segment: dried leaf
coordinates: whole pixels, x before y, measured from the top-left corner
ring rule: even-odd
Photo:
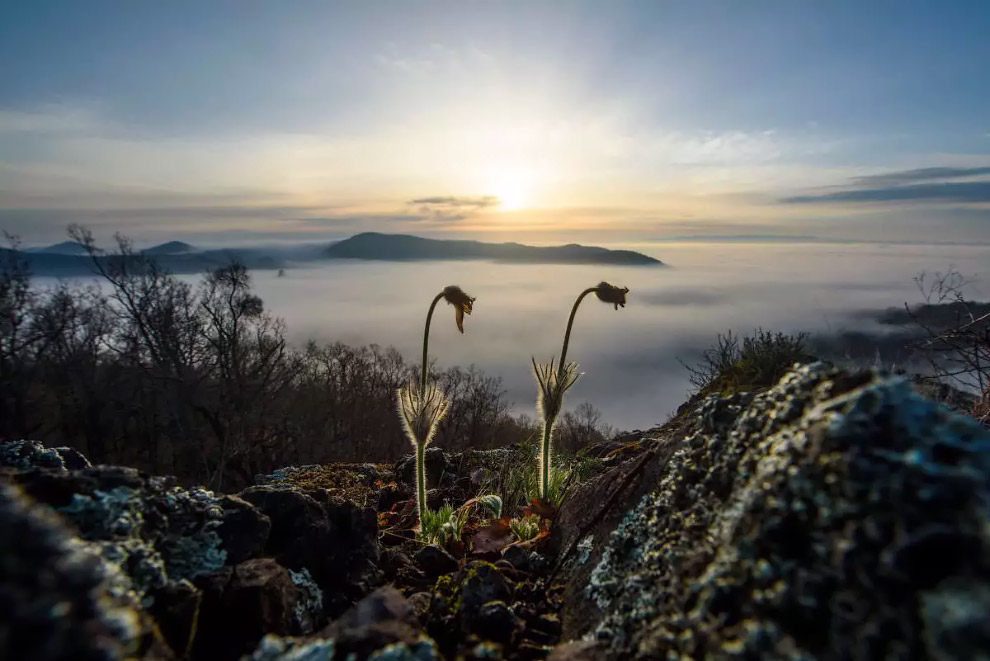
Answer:
[[[491,525],[481,527],[477,529],[471,539],[472,555],[500,555],[503,548],[511,544],[514,538],[509,525],[509,516],[504,516]]]

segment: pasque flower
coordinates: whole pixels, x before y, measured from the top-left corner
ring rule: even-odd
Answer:
[[[423,350],[420,379],[418,383],[408,383],[397,390],[397,407],[405,434],[415,448],[417,458],[415,463],[417,511],[422,524],[426,507],[425,448],[432,440],[439,424],[449,408],[449,400],[437,384],[428,379],[428,347],[430,326],[434,309],[442,298],[455,307],[455,324],[462,334],[464,314],[471,314],[474,300],[456,285],[446,287],[434,297],[429,308],[424,331]]]
[[[465,314],[470,315],[472,311],[473,303],[476,299],[468,295],[456,285],[452,285],[444,288],[442,295],[449,305],[455,305],[455,324],[459,331],[463,334],[463,322]]]
[[[557,419],[563,407],[563,401],[566,391],[573,386],[581,375],[577,370],[578,366],[575,362],[567,363],[566,358],[572,326],[579,305],[588,294],[593,293],[603,302],[613,304],[616,310],[626,305],[626,295],[630,289],[623,287],[617,287],[603,281],[596,286],[586,289],[577,298],[572,308],[567,325],[559,364],[555,365],[554,359],[542,364],[532,358],[534,375],[538,383],[537,410],[543,423],[538,459],[538,474],[539,498],[547,499],[550,480],[552,444],[552,436]]]

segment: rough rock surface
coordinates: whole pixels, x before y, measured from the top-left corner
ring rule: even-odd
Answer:
[[[300,491],[272,486],[256,486],[241,492],[241,498],[251,503],[270,518],[272,526],[264,552],[294,571],[308,570],[324,595],[324,608],[331,617],[338,616],[368,593],[383,580],[377,565],[379,558],[378,533],[376,514],[373,508],[359,506],[349,501],[338,502],[330,498],[325,490]]]
[[[905,381],[864,374],[850,376],[817,364],[794,371],[766,393],[707,399],[693,415],[685,435],[661,439],[650,458],[663,464],[662,476],[645,495],[625,500],[621,521],[608,538],[599,529],[582,540],[571,559],[563,611],[565,637],[591,636],[607,657],[656,658],[977,658],[990,648],[990,437],[974,422],[917,395]],[[605,498],[604,484],[581,486]]]
[[[907,382],[813,366],[802,367],[765,392],[696,399],[663,428],[624,435],[589,451],[591,468],[572,484],[559,511],[543,507],[551,535],[518,542],[506,522],[485,523],[491,542],[476,546],[479,517],[460,536],[429,547],[412,539],[409,463],[285,467],[236,496],[177,486],[174,480],[116,466],[92,466],[75,451],[22,440],[0,445],[0,658],[310,661],[357,659],[559,659],[662,658],[987,659],[990,642],[990,438],[976,423],[915,394]],[[458,506],[528,463],[524,449],[431,454],[433,500]],[[508,497],[502,510],[519,517],[524,498]]]
[[[0,613],[0,659],[31,659],[40,661],[97,660],[121,658],[138,653],[148,632],[147,622],[140,617],[138,603],[125,578],[111,565],[77,541],[53,513],[31,502],[17,487],[0,484]]]

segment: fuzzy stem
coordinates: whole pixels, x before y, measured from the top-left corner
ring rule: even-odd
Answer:
[[[444,295],[441,291],[433,300],[430,306],[426,319],[423,344],[423,356],[421,370],[421,392],[425,394],[427,381],[428,363],[428,349],[429,335],[432,316],[436,305]]]
[[[546,418],[544,422],[539,455],[539,494],[541,499],[547,499],[550,478],[551,464],[551,446],[553,429],[555,418]],[[578,308],[583,299],[589,294],[597,291],[599,287],[592,287],[583,291],[577,298],[570,313],[566,329],[557,372],[558,384],[563,378],[566,362],[566,356],[569,344],[570,336],[575,316]]]
[[[539,456],[540,465],[539,480],[539,496],[543,501],[547,500],[550,477],[551,455],[551,444],[553,428],[555,422],[553,418],[547,418],[544,423]]]
[[[416,443],[416,461],[415,465],[417,492],[417,512],[420,524],[420,530],[423,530],[424,520],[424,516],[427,506],[427,498],[425,468],[425,444],[421,443]]]
[[[584,297],[589,294],[597,291],[599,287],[592,287],[583,291],[577,298],[571,310],[566,329],[558,369],[558,374],[562,373],[566,362],[566,358],[572,326],[578,308]]]

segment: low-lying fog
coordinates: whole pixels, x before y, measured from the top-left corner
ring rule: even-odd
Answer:
[[[474,314],[466,319],[464,336],[455,329],[452,307],[439,304],[431,332],[431,356],[442,366],[475,364],[491,375],[500,376],[516,411],[532,413],[536,385],[530,371],[530,355],[542,361],[559,354],[566,318],[578,292],[603,280],[630,288],[627,308],[617,310],[589,296],[578,312],[568,357],[578,362],[585,375],[568,394],[567,409],[588,400],[603,412],[606,422],[620,429],[644,429],[663,421],[690,393],[689,377],[677,358],[691,362],[727,328],[743,334],[759,326],[768,329],[825,333],[864,326],[862,313],[922,300],[912,278],[922,271],[943,271],[953,266],[967,276],[990,277],[990,247],[859,244],[725,243],[674,242],[615,246],[642,251],[668,263],[670,268],[499,264],[483,262],[391,262],[339,261],[288,269],[281,279],[272,271],[254,271],[254,287],[270,311],[285,319],[290,339],[301,346],[307,339],[396,346],[410,361],[418,360],[427,305],[434,294],[447,284],[458,284],[476,299]],[[987,301],[990,285],[977,279],[974,295]]]
[[[458,284],[477,299],[474,314],[466,319],[464,336],[456,331],[451,307],[439,304],[431,335],[431,355],[441,366],[475,364],[501,378],[517,411],[531,412],[536,387],[530,371],[530,355],[542,360],[558,354],[568,313],[578,292],[603,280],[629,287],[628,306],[618,311],[592,297],[585,300],[575,322],[569,354],[585,374],[568,395],[569,408],[588,400],[602,411],[608,423],[621,429],[646,428],[664,420],[686,397],[691,387],[678,358],[690,361],[722,331],[745,332],[758,326],[782,330],[833,331],[854,326],[850,313],[920,301],[913,277],[922,271],[946,270],[951,264],[968,276],[990,272],[990,247],[892,245],[673,243],[627,246],[664,260],[671,268],[509,265],[480,262],[334,262],[326,266],[289,269],[281,279],[272,272],[256,272],[254,285],[269,309],[286,320],[291,339],[300,343],[308,339],[392,345],[414,361],[421,350],[422,328],[428,302],[446,284]]]

